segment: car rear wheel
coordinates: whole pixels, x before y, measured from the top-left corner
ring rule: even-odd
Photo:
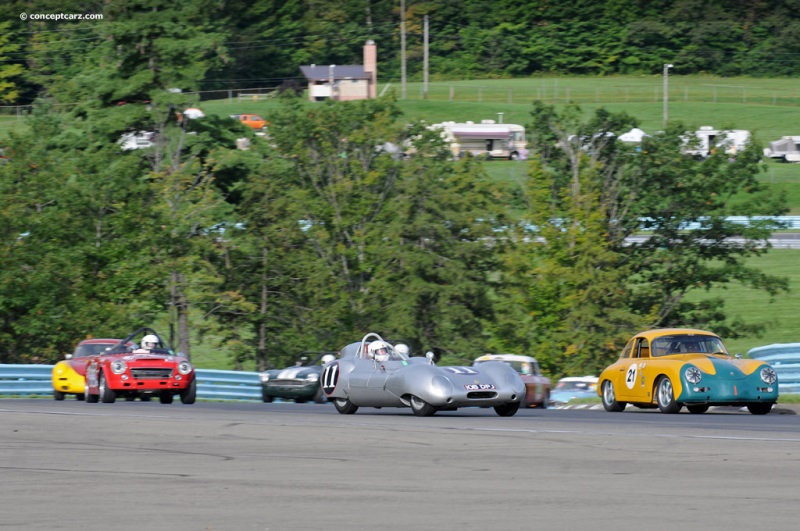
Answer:
[[[181,403],[186,404],[193,404],[196,402],[197,386],[196,381],[197,380],[193,379],[190,385],[180,393],[180,397]]]
[[[682,405],[674,399],[674,390],[671,381],[668,377],[665,376],[660,379],[656,385],[656,390],[657,400],[659,408],[662,413],[671,414],[677,413],[682,409]]]
[[[296,397],[295,399],[295,403],[301,404],[307,402],[307,397]]]
[[[104,403],[114,403],[116,399],[116,394],[113,390],[109,389],[105,375],[101,372],[99,380],[99,399]]]
[[[425,417],[433,415],[436,411],[436,408],[432,406],[420,398],[415,396],[410,396],[410,405],[413,412],[416,416]]]
[[[76,394],[76,400],[80,401],[84,401],[85,399],[85,395],[82,393],[78,393],[80,394]]]
[[[54,391],[54,399],[57,401],[63,401],[65,398],[65,393],[58,391]]]
[[[335,407],[340,414],[354,414],[358,410],[358,406],[356,406],[346,398],[335,398],[333,401]]]
[[[615,397],[614,384],[610,381],[604,381],[602,385],[602,400],[605,410],[611,412],[620,412],[624,410],[627,404],[624,402],[618,402]]]
[[[510,417],[516,414],[520,407],[520,402],[511,402],[498,406],[494,407],[495,411],[499,416],[504,417]]]
[[[709,405],[705,404],[696,404],[692,405],[688,405],[686,406],[689,413],[696,414],[700,414],[704,413],[709,410]]]
[[[86,402],[89,403],[97,403],[99,400],[99,396],[88,392],[88,388],[89,387],[85,388],[85,394]]]
[[[163,393],[159,395],[159,399],[160,403],[165,404],[172,404],[174,399],[174,395],[170,392],[163,392]]]
[[[772,403],[753,403],[747,405],[747,408],[751,414],[758,415],[764,415],[770,412],[773,405]]]

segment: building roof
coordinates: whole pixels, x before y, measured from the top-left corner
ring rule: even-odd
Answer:
[[[300,67],[302,74],[310,81],[328,81],[331,77],[331,67],[333,70],[333,79],[371,79],[372,74],[365,71],[363,65],[307,65]]]

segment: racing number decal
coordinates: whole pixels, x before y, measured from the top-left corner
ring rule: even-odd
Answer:
[[[338,382],[339,370],[339,363],[335,362],[324,368],[322,375],[321,385],[324,392],[329,395],[334,391]]]
[[[638,367],[637,363],[632,363],[628,368],[626,374],[625,383],[628,389],[632,390],[635,385]]]

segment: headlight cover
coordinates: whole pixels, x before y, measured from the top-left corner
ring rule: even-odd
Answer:
[[[773,368],[769,366],[764,366],[760,371],[760,376],[762,380],[766,383],[771,385],[777,381],[777,373]]]
[[[306,378],[307,381],[311,382],[318,381],[320,376],[319,373],[310,373]]]
[[[191,365],[188,361],[181,361],[178,365],[178,372],[183,375],[186,375],[192,372],[193,369]]]
[[[687,381],[693,384],[696,384],[700,382],[702,378],[702,372],[698,368],[693,366],[690,366],[685,369],[685,376]]]
[[[127,368],[126,363],[122,360],[113,360],[110,365],[111,371],[115,374],[121,374],[125,372]]]

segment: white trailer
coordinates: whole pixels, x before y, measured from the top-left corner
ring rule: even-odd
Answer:
[[[763,152],[765,157],[783,160],[787,162],[797,163],[800,162],[800,136],[783,136],[778,140],[769,142],[769,147],[764,148]]]
[[[430,125],[431,129],[438,129],[442,131],[443,138],[450,144],[451,151],[457,157],[469,152],[474,155],[489,158],[501,158],[516,160],[527,157],[527,145],[524,126],[514,124],[499,124],[492,120],[484,120],[480,123],[468,122],[463,123],[451,122],[446,122]]]
[[[730,155],[734,155],[745,148],[750,141],[751,135],[749,131],[745,130],[718,130],[710,126],[703,126],[693,133],[694,138],[684,138],[686,145],[684,152],[685,154],[706,158],[713,152],[723,152]]]

